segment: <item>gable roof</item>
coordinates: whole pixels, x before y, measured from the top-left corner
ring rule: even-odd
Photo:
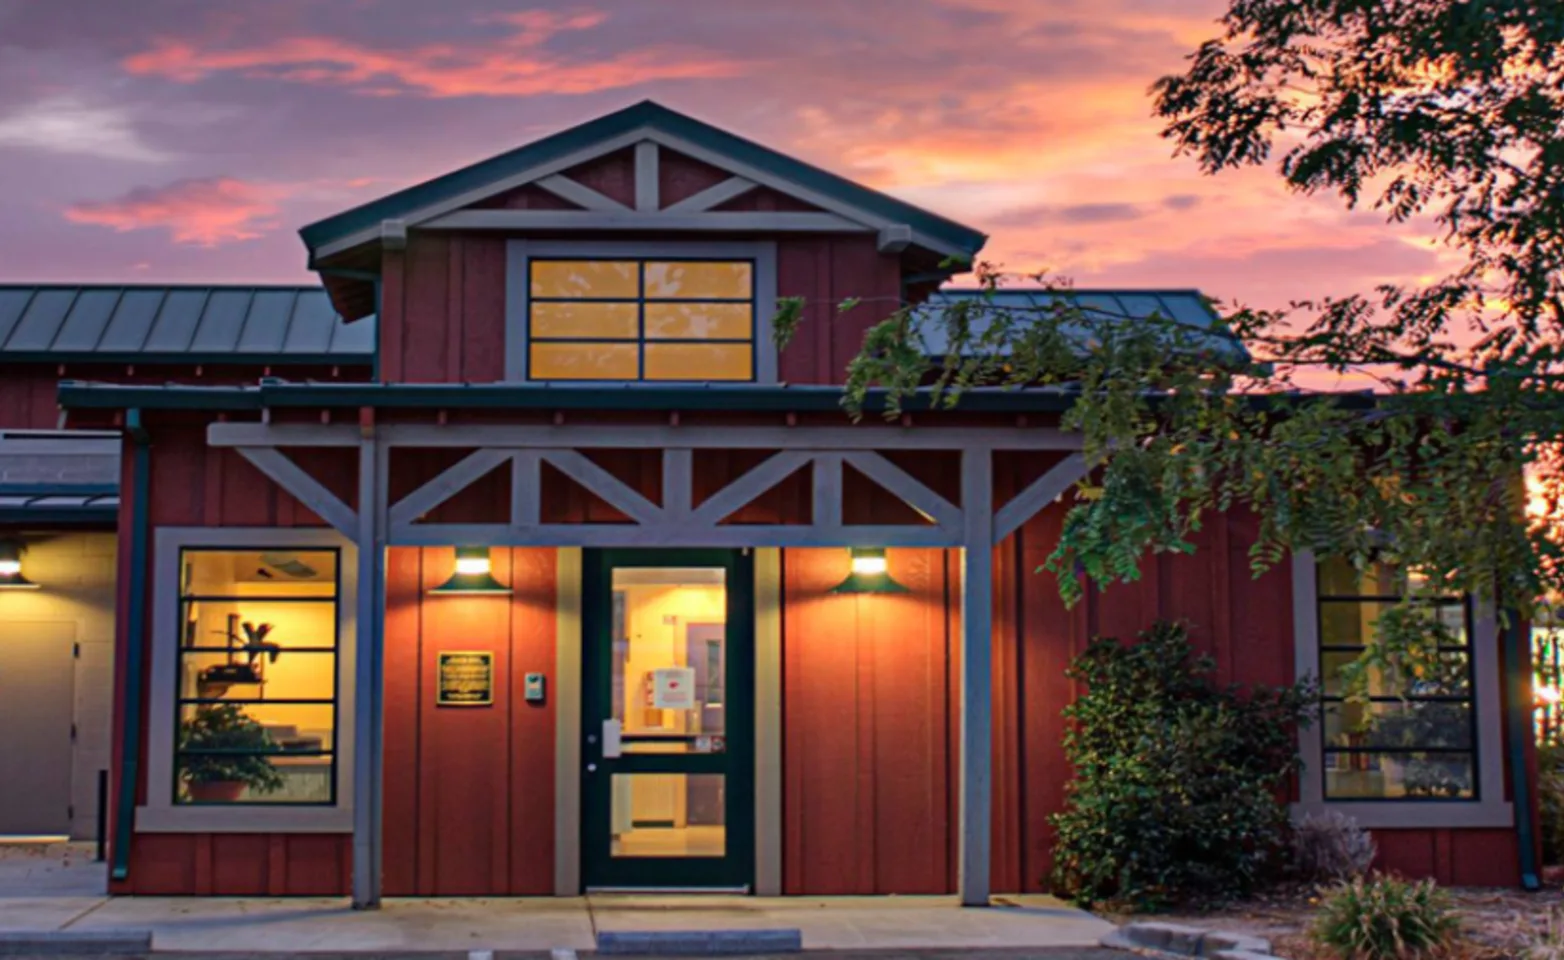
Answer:
[[[32,285],[0,284],[0,362],[206,363],[254,365],[372,363],[375,344],[374,319],[348,324],[332,307],[323,288],[306,286],[118,285]]]
[[[377,238],[383,221],[400,220],[411,225],[649,138],[676,151],[703,154],[696,158],[739,171],[758,171],[786,192],[793,192],[805,200],[856,211],[877,222],[911,227],[912,241],[946,254],[974,255],[986,240],[985,234],[650,101],[645,101],[305,226],[299,231],[314,263],[317,259]]]

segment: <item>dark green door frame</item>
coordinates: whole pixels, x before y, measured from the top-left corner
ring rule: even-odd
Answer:
[[[582,700],[582,829],[583,885],[588,888],[641,887],[672,888],[752,888],[754,868],[754,580],[752,552],[718,549],[588,549],[583,551],[582,629],[583,641]],[[601,737],[604,719],[612,716],[613,622],[612,570],[617,567],[719,567],[725,570],[726,607],[724,689],[726,750],[720,754],[625,754],[618,758],[604,758]],[[724,775],[725,856],[705,858],[661,857],[611,857],[612,776],[616,773],[707,773]]]

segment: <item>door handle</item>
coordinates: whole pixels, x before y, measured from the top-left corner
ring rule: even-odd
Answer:
[[[602,755],[604,759],[619,758],[622,754],[622,725],[620,721],[612,718],[603,720],[602,731]]]

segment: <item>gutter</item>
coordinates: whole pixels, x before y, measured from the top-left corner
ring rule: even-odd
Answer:
[[[1522,888],[1534,892],[1541,889],[1537,852],[1535,793],[1532,786],[1526,755],[1526,745],[1532,730],[1525,665],[1530,662],[1519,620],[1511,611],[1502,628],[1504,662],[1506,666],[1508,754]]]
[[[149,516],[150,438],[142,422],[142,410],[133,408],[126,413],[126,433],[132,444],[132,466],[130,518],[131,544],[127,610],[124,720],[121,727],[122,744],[110,879],[117,881],[128,880],[131,837],[133,833],[137,787],[140,778],[141,740],[146,643],[146,601],[150,529]]]

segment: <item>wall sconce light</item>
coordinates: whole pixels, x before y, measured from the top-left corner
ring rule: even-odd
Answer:
[[[455,572],[445,583],[429,591],[431,595],[449,596],[456,595],[508,595],[513,592],[510,588],[498,582],[491,574],[490,549],[483,547],[457,547],[456,552]]]
[[[877,593],[908,593],[909,589],[889,576],[885,548],[851,548],[851,572],[845,580],[833,589],[834,593],[868,594]]]
[[[39,589],[39,584],[30,581],[22,575],[21,566],[22,545],[16,540],[2,540],[0,544],[0,589]]]

